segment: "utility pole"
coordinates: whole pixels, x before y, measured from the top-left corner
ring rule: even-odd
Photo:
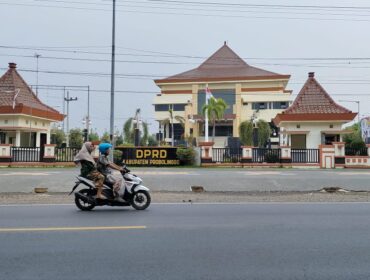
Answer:
[[[69,91],[67,91],[67,97],[64,99],[67,103],[67,132],[66,134],[67,142],[66,144],[68,148],[69,146],[69,115],[70,117],[69,112],[69,102],[73,101],[77,101],[79,99],[76,97],[69,97]]]
[[[65,106],[66,92],[66,88],[64,85],[63,90],[63,115],[67,114],[66,113],[65,110]],[[65,134],[65,119],[63,119],[63,131]]]
[[[90,126],[91,122],[90,117],[90,86],[87,86],[88,99],[87,102],[87,114],[85,118],[83,120],[83,124],[85,124],[84,134],[85,142],[89,141],[88,138],[90,130]]]
[[[38,96],[38,82],[39,66],[39,57],[42,55],[35,53],[34,57],[36,58],[36,65],[37,63],[36,68],[36,96]]]
[[[114,90],[115,72],[115,34],[116,14],[116,0],[113,0],[113,9],[112,30],[112,48],[111,69],[111,96],[110,117],[110,136],[111,144],[114,145]],[[110,160],[113,161],[113,153],[114,152],[110,153]],[[114,146],[113,146],[112,150],[114,150]]]

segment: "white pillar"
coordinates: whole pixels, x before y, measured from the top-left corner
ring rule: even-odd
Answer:
[[[21,131],[17,130],[16,133],[16,140],[15,145],[16,147],[20,147],[21,145]]]
[[[46,144],[50,144],[50,138],[51,136],[50,131],[51,130],[47,131],[47,135]]]
[[[40,132],[36,132],[36,147],[40,147]]]

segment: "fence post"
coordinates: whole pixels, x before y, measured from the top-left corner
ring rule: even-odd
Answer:
[[[345,165],[345,142],[333,142],[334,149],[334,153],[335,159],[334,158],[335,167],[344,167]]]
[[[241,146],[242,150],[242,157],[241,162],[244,163],[252,163],[253,151],[253,146]]]
[[[320,153],[320,167],[323,168],[335,168],[335,153],[334,146],[332,145],[319,145]]]
[[[197,145],[201,148],[201,163],[212,163],[213,161],[213,157],[212,159],[213,154],[212,150],[213,148],[214,142],[201,142]]]
[[[291,147],[289,146],[280,146],[281,152],[281,163],[292,163]]]
[[[45,150],[44,151],[43,162],[55,162],[56,160],[55,153],[55,149],[56,145],[54,144],[45,144],[44,147]]]
[[[0,162],[11,162],[11,144],[0,144]]]

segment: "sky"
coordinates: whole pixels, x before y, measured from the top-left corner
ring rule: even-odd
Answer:
[[[157,132],[158,125],[154,119],[153,98],[160,91],[152,79],[166,77],[195,68],[222,46],[224,41],[241,57],[251,65],[281,74],[288,74],[292,76],[287,88],[293,90],[292,100],[296,96],[306,80],[308,72],[316,72],[315,77],[338,103],[357,113],[357,104],[349,101],[360,101],[360,116],[370,116],[370,22],[370,0],[349,1],[343,0],[299,1],[285,0],[184,0],[117,0],[116,45],[115,128],[121,132],[124,122],[135,114],[136,108],[141,108],[143,120],[149,123],[150,132]],[[78,101],[70,102],[70,128],[83,128],[82,120],[87,113],[87,85],[91,90],[91,127],[101,134],[109,129],[110,105],[110,86],[112,27],[112,0],[0,0],[0,74],[5,72],[9,62],[17,63],[19,72],[30,85],[36,85],[36,61],[35,54],[39,54],[38,92],[42,101],[62,112],[63,108],[63,86],[67,87],[70,97],[77,97]]]

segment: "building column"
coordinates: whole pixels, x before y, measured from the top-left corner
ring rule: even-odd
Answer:
[[[233,107],[233,112],[236,116],[236,117],[233,121],[233,137],[239,137],[239,128],[241,121],[242,102],[241,92],[242,94],[241,88],[242,88],[241,84],[236,84],[235,93],[235,104]]]
[[[40,132],[38,132],[40,131],[36,132],[36,147],[40,147]]]
[[[51,134],[50,130],[47,131],[47,135],[46,144],[48,144],[49,146],[50,142]]]
[[[16,133],[16,138],[15,145],[16,147],[20,147],[21,145],[21,131],[17,130]]]

